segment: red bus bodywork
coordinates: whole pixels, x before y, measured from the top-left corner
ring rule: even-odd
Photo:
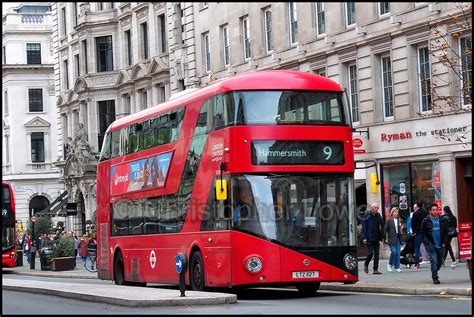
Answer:
[[[12,187],[9,183],[2,182],[2,267],[9,267],[11,268],[16,267],[16,230],[15,205]]]
[[[205,287],[228,287],[252,285],[299,285],[307,283],[332,282],[345,282],[350,283],[358,281],[355,237],[348,245],[336,247],[289,248],[285,244],[240,230],[214,230],[202,231],[203,206],[207,205],[209,195],[214,189],[216,176],[245,175],[274,175],[283,173],[289,175],[347,175],[350,183],[354,170],[354,162],[352,148],[352,130],[350,124],[338,126],[316,125],[234,125],[210,132],[207,136],[192,190],[189,207],[181,230],[175,233],[128,235],[112,236],[112,205],[121,201],[158,197],[175,194],[179,188],[200,110],[205,100],[219,94],[242,91],[307,91],[343,93],[343,89],[331,80],[316,75],[292,71],[262,71],[225,80],[156,106],[117,120],[107,129],[108,134],[130,125],[181,107],[186,108],[181,130],[176,141],[141,151],[100,161],[98,166],[97,183],[98,276],[102,279],[117,280],[117,274],[122,274],[125,283],[165,283],[178,284],[179,278],[175,266],[176,255],[182,251],[190,262],[196,252],[202,253]],[[252,162],[252,142],[257,140],[302,141],[340,141],[343,145],[344,163],[336,165],[285,164],[275,165],[257,165]],[[111,169],[121,169],[125,166],[163,153],[173,153],[166,178],[165,186],[128,192],[118,188],[115,195],[111,195],[111,187],[116,189],[122,179],[111,179]],[[250,273],[246,266],[246,261],[253,257],[261,259],[262,269],[256,273]],[[303,278],[295,277],[293,272],[308,272],[317,272]],[[354,266],[348,269],[343,267],[348,253]],[[200,274],[191,267],[185,281],[192,286],[190,274]],[[350,226],[355,229],[354,218],[350,220]],[[349,212],[353,214],[353,206],[349,202]],[[124,260],[118,262],[117,256]]]

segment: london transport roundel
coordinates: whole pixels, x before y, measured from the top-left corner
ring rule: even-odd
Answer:
[[[156,256],[154,251],[153,249],[150,253],[150,257],[149,258],[151,267],[154,268],[155,268],[156,262]]]

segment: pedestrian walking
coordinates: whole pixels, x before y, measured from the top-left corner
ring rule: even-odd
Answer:
[[[25,238],[24,247],[24,251],[27,258],[27,262],[30,263],[30,252],[32,244],[31,238],[28,234]]]
[[[91,269],[94,270],[95,270],[96,261],[97,251],[97,238],[95,233],[93,233],[88,243],[88,252],[91,262]]]
[[[73,233],[74,245],[74,251],[75,259],[77,258],[78,254],[79,245],[80,239],[78,238],[76,233]]]
[[[430,207],[429,214],[422,222],[420,229],[424,244],[429,256],[431,267],[431,271],[432,279],[434,284],[440,284],[438,272],[443,263],[444,255],[444,251],[448,238],[448,225],[446,219],[438,215],[438,205],[434,203]]]
[[[418,269],[420,266],[420,250],[422,241],[422,237],[420,231],[420,227],[423,220],[429,214],[424,208],[424,202],[420,200],[413,205],[414,212],[411,223],[411,228],[413,232],[415,239],[414,243],[415,245],[415,267]]]
[[[457,264],[451,244],[452,239],[453,239],[458,236],[457,221],[457,219],[453,214],[449,206],[444,206],[443,209],[443,216],[446,220],[448,225],[448,238],[446,244],[446,250],[444,254],[444,259],[443,263],[444,263],[447,257],[448,253],[449,252],[452,262],[451,267],[454,268],[458,265]]]
[[[83,235],[80,240],[79,245],[78,252],[84,265],[85,265],[87,259],[88,253],[88,239],[86,234],[83,234]]]
[[[30,251],[30,269],[35,269],[35,260],[37,249],[37,241],[33,239],[32,239]]]
[[[362,226],[362,235],[363,243],[367,245],[368,253],[364,265],[364,272],[368,274],[369,271],[368,266],[374,256],[373,270],[373,274],[383,274],[378,270],[379,262],[379,257],[380,241],[382,241],[383,235],[383,223],[382,218],[379,212],[379,203],[372,203],[371,206],[370,213],[367,214],[363,221]]]
[[[401,272],[400,267],[400,256],[401,234],[402,227],[399,215],[399,210],[397,207],[393,207],[390,212],[391,216],[385,223],[384,232],[384,236],[387,240],[390,247],[391,252],[387,269],[389,272],[393,272],[393,267],[397,272]]]

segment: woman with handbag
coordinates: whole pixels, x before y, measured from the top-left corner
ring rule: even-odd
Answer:
[[[386,221],[384,229],[384,236],[387,240],[390,247],[391,252],[388,265],[387,263],[387,271],[392,272],[394,268],[397,272],[401,272],[400,265],[400,250],[402,229],[402,225],[399,216],[399,210],[396,206],[391,209],[391,217]]]
[[[454,269],[458,264],[456,261],[451,245],[451,240],[456,237],[458,236],[457,225],[457,220],[456,218],[451,211],[449,206],[444,206],[443,209],[444,213],[443,216],[447,221],[449,230],[448,233],[448,240],[446,245],[446,249],[444,257],[444,261],[446,260],[448,252],[450,254],[452,261],[451,267]]]

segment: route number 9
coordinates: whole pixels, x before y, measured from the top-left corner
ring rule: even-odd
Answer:
[[[330,146],[326,146],[323,148],[323,152],[326,156],[325,159],[326,161],[330,159],[332,155],[332,148]]]

